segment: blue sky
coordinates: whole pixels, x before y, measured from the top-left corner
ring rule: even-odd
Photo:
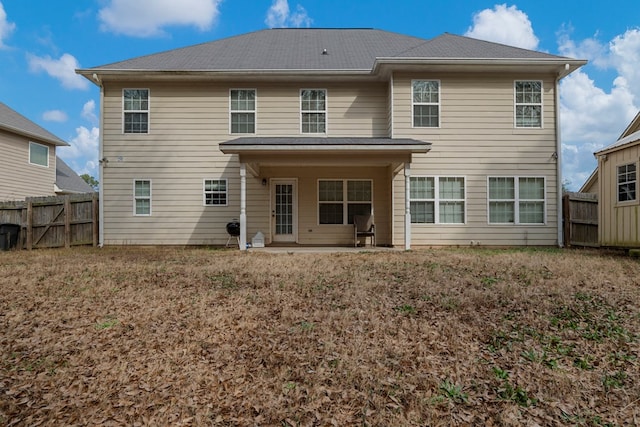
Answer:
[[[74,68],[86,68],[271,27],[370,27],[429,39],[446,32],[587,60],[589,64],[561,82],[561,102],[564,179],[573,190],[579,188],[595,167],[593,152],[615,141],[640,110],[640,12],[637,0],[603,1],[599,0],[523,1],[500,3],[490,1],[360,0],[131,0],[56,1],[45,0],[0,0],[0,101],[72,144],[57,153],[80,174],[87,172],[98,179],[99,89],[74,73]]]

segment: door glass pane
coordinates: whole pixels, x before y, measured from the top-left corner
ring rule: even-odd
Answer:
[[[276,191],[275,211],[276,219],[276,234],[293,234],[293,186],[290,184],[276,184]]]

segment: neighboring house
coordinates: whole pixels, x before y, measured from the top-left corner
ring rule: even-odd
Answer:
[[[84,193],[90,193],[96,191],[60,158],[56,158],[56,177],[55,190],[56,194],[60,195]]]
[[[607,247],[636,248],[640,247],[640,199],[638,193],[638,174],[640,166],[640,112],[634,119],[616,142],[595,153],[598,163],[597,169],[580,191],[593,189],[585,192],[593,192],[599,195],[598,204],[599,230],[599,245]]]
[[[0,168],[0,200],[20,200],[26,197],[55,195],[56,169],[56,147],[69,145],[56,136],[0,102],[0,157],[2,164]]]
[[[233,219],[240,220],[241,248],[259,231],[264,232],[266,243],[287,242],[305,245],[353,245],[353,214],[374,214],[378,244],[409,248],[413,245],[562,245],[560,206],[561,195],[558,81],[587,62],[448,34],[428,40],[372,29],[271,29],[76,71],[101,87],[101,244],[223,244],[229,239],[224,226]]]

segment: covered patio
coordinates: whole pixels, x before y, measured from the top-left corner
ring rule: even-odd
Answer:
[[[413,139],[369,138],[276,137],[243,137],[219,144],[223,154],[238,155],[240,180],[240,249],[245,251],[249,240],[247,236],[247,204],[251,202],[252,195],[247,191],[247,175],[259,179],[270,188],[268,218],[259,218],[266,221],[269,241],[296,244],[312,244],[316,246],[346,246],[346,234],[353,215],[367,209],[376,216],[376,223],[381,225],[383,241],[390,245],[392,241],[393,210],[399,202],[404,204],[404,249],[411,248],[411,220],[409,195],[412,155],[427,153],[431,147],[430,143]],[[405,192],[403,197],[394,196],[392,189],[393,180],[400,172],[404,172]],[[359,203],[346,200],[353,188],[353,192],[371,193],[368,200],[359,199]],[[329,192],[337,187],[345,192],[344,199],[330,195],[325,200],[317,194]]]

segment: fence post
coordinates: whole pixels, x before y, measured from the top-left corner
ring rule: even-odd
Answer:
[[[92,194],[92,223],[93,221],[92,230],[92,237],[93,247],[97,247],[99,242],[98,243],[99,237],[99,223],[98,200],[98,193]]]
[[[71,244],[71,207],[70,196],[66,194],[64,201],[64,207],[63,211],[65,216],[65,248],[70,248]]]
[[[564,246],[567,247],[571,246],[571,215],[570,198],[569,194],[564,194],[562,198],[563,220],[563,234]]]
[[[27,250],[32,250],[33,238],[33,206],[30,200],[27,203],[27,215],[26,232],[27,230],[26,242]]]

